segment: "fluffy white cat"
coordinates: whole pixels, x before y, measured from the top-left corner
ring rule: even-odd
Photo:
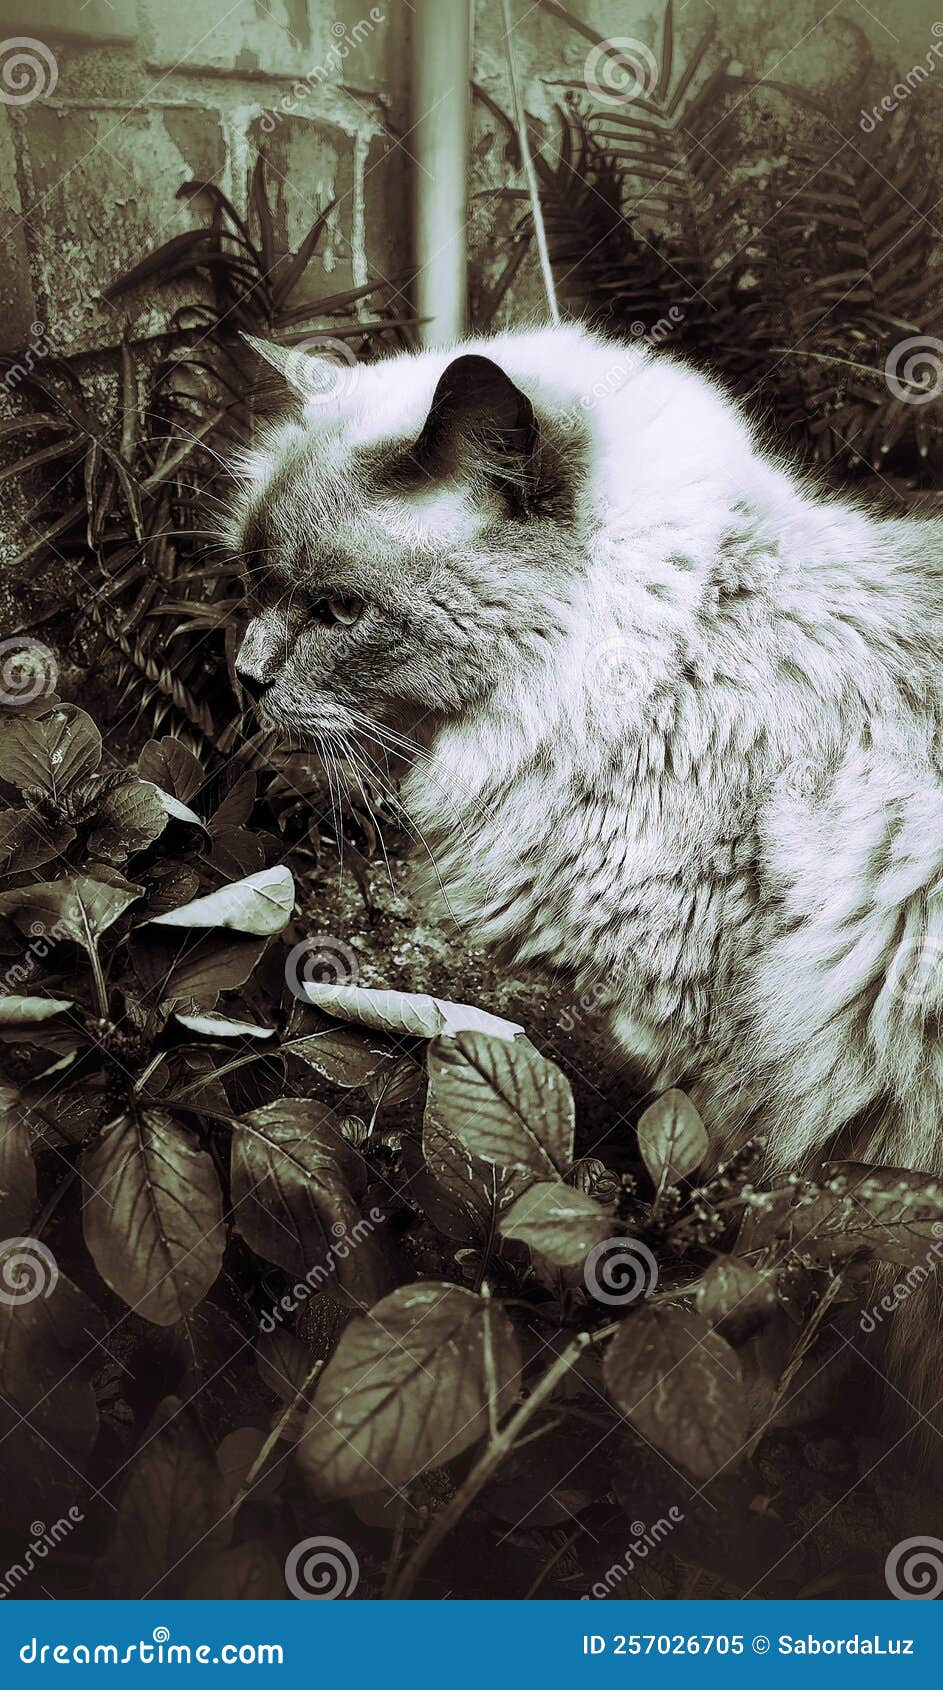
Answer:
[[[822,489],[764,448],[736,405],[713,383],[668,357],[567,327],[511,333],[339,373],[300,414],[267,434],[251,461],[232,536],[251,566],[255,613],[238,664],[265,720],[341,748],[372,729],[388,745],[404,734],[424,744],[404,786],[404,803],[430,841],[452,907],[478,937],[606,997],[617,1039],[662,1083],[685,1082],[723,1149],[761,1129],[775,1168],[813,1168],[823,1155],[941,1171],[943,1135],[943,521],[875,515]],[[943,1393],[939,1303],[931,1289],[894,1317],[890,1346],[907,1354],[897,1388],[927,1411]]]

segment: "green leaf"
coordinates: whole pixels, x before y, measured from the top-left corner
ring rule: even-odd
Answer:
[[[170,735],[159,741],[151,740],[145,746],[138,763],[138,772],[141,779],[149,781],[185,803],[204,785],[203,771],[197,759],[181,741]]]
[[[8,1026],[33,1025],[43,1022],[73,1007],[73,1000],[26,996],[0,995],[0,1027]]]
[[[222,829],[241,828],[248,823],[256,801],[258,778],[254,771],[248,770],[238,776],[211,816],[211,825],[214,832]]]
[[[59,881],[30,885],[4,895],[1,901],[21,931],[32,931],[35,923],[40,920],[47,930],[47,936],[71,940],[91,952],[98,937],[112,925],[143,892],[143,888],[117,879],[115,883],[87,874],[65,876]]]
[[[261,841],[257,836],[242,828],[229,828],[217,829],[211,822],[212,838],[209,859],[213,866],[228,880],[235,881],[261,870],[265,862],[265,856]]]
[[[284,1098],[242,1117],[233,1132],[231,1174],[234,1224],[254,1252],[301,1279],[318,1267],[324,1271],[311,1280],[311,1290],[340,1288],[369,1303],[377,1292],[376,1255],[370,1241],[370,1228],[362,1238],[355,1229],[361,1217],[353,1192],[362,1183],[361,1166],[355,1152],[332,1123],[332,1112],[311,1100]]]
[[[128,856],[144,849],[163,832],[167,822],[167,812],[154,787],[145,782],[130,780],[107,794],[98,809],[95,828],[88,838],[88,851],[108,862],[122,864]]]
[[[221,1516],[222,1485],[214,1454],[191,1409],[174,1397],[163,1400],[156,1416],[156,1430],[150,1430],[130,1467],[104,1564],[105,1575],[112,1589],[122,1598],[172,1598],[186,1595],[188,1583],[213,1547],[209,1537]]]
[[[346,1088],[362,1087],[372,1080],[396,1054],[395,1046],[365,1032],[349,1030],[317,1012],[299,1005],[293,1015],[287,1036],[282,1039],[279,1049],[282,1053],[296,1058],[332,1082]]]
[[[613,1220],[591,1197],[561,1182],[537,1182],[519,1197],[501,1222],[501,1231],[504,1236],[525,1244],[556,1266],[577,1266],[584,1260],[589,1250],[612,1234]]]
[[[478,1033],[460,1033],[456,1038],[438,1038],[430,1048],[428,1060],[429,1080],[426,1115],[449,1126],[471,1154],[506,1168],[522,1168],[545,1178],[567,1170],[572,1160],[574,1127],[573,1099],[567,1080],[557,1067],[543,1058],[526,1039],[507,1040]]]
[[[155,932],[152,924],[138,927],[132,936],[131,955],[135,973],[146,992],[149,1005],[175,999],[204,999],[240,987],[249,977],[269,944],[266,938],[208,933],[198,939],[159,929]]]
[[[205,833],[207,830],[205,822],[186,804],[154,782],[142,782],[142,784],[150,787],[168,818],[183,821],[198,827]]]
[[[506,1315],[488,1299],[446,1283],[428,1282],[399,1288],[379,1303],[367,1318],[357,1318],[347,1327],[321,1379],[297,1454],[304,1471],[320,1495],[341,1498],[409,1484],[419,1474],[443,1465],[483,1438],[489,1427],[489,1405],[498,1419],[515,1405],[521,1364],[518,1344]]]
[[[375,1030],[427,1039],[469,1031],[475,1031],[506,1039],[513,1039],[524,1031],[522,1027],[475,1007],[420,993],[409,993],[392,990],[376,990],[354,986],[301,982],[308,1001],[322,1011],[344,1021],[350,1021]]]
[[[18,872],[39,867],[62,853],[75,837],[75,829],[67,824],[52,824],[40,820],[28,809],[11,809],[0,813],[0,873]]]
[[[212,1011],[207,1010],[200,1013],[185,1014],[176,1012],[174,1019],[182,1026],[205,1037],[232,1038],[254,1038],[265,1040],[275,1037],[275,1029],[269,1028],[253,1023],[234,1019]]]
[[[641,1155],[657,1189],[664,1183],[676,1183],[698,1169],[708,1153],[708,1137],[699,1114],[684,1092],[674,1089],[666,1092],[644,1112],[638,1123],[638,1142]]]
[[[290,872],[284,865],[263,870],[172,910],[150,919],[149,925],[228,929],[254,935],[271,935],[281,931],[290,918],[294,901],[294,882]]]
[[[36,1202],[36,1180],[26,1113],[20,1093],[14,1088],[0,1084],[0,1231],[5,1239],[26,1235]]]
[[[604,1377],[609,1396],[629,1421],[673,1462],[684,1467],[701,1480],[708,1480],[744,1452],[750,1432],[745,1390],[736,1353],[713,1329],[703,1315],[645,1304],[626,1315],[605,1356]]]
[[[269,1433],[257,1427],[243,1426],[226,1435],[216,1449],[216,1459],[220,1471],[225,1502],[231,1507],[249,1473],[268,1440]],[[274,1494],[285,1475],[285,1463],[279,1460],[273,1449],[262,1469],[253,1482],[250,1500],[257,1501]],[[274,1471],[269,1471],[274,1458]]]
[[[82,1177],[86,1192],[83,1218],[85,1239],[95,1264],[107,1284],[136,1312],[157,1325],[173,1325],[199,1303],[219,1275],[224,1245],[221,1192],[213,1160],[165,1110],[150,1109],[122,1115],[108,1125],[97,1143],[82,1154]]]
[[[5,721],[0,743],[0,778],[22,789],[37,787],[57,794],[96,770],[101,759],[102,744],[100,735],[89,715],[73,706],[57,706],[47,715],[27,720]]]
[[[733,1256],[720,1256],[713,1261],[698,1284],[695,1293],[696,1308],[731,1341],[742,1341],[763,1322],[776,1306],[775,1275],[759,1271],[743,1259]]]
[[[497,1233],[499,1220],[526,1188],[528,1176],[520,1170],[509,1170],[471,1155],[454,1131],[427,1115],[423,1125],[422,1150],[424,1161],[412,1170],[409,1186],[427,1217],[444,1236],[462,1244],[487,1246]],[[404,1155],[409,1163],[413,1141],[406,1141]]]
[[[190,901],[199,892],[199,877],[195,870],[186,864],[171,861],[152,865],[148,875],[147,909],[150,913],[158,914]],[[136,941],[132,937],[132,947]]]

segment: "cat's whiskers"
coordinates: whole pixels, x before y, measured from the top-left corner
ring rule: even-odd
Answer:
[[[434,771],[434,760],[430,752],[384,724],[378,724],[357,710],[348,706],[350,716],[360,731],[368,737],[373,738],[381,749],[392,754],[408,765],[418,763],[422,765],[424,774],[447,806],[466,844],[470,845],[471,841],[464,820],[452,797],[445,788]],[[403,813],[407,813],[398,794],[395,801]],[[411,824],[416,827],[410,816]]]
[[[342,800],[343,794],[340,768],[333,747],[332,735],[325,735],[319,747],[319,752],[328,782],[334,827],[339,858],[339,877],[343,875],[344,855],[343,806]]]
[[[342,753],[352,767],[369,817],[375,829],[389,879],[391,890],[395,894],[396,890],[385,842],[379,817],[370,802],[364,782],[364,775],[369,782],[371,777],[369,771],[357,755],[351,742],[339,736]]]
[[[167,436],[168,445],[172,445],[189,440],[219,464],[228,478],[239,485],[241,479],[226,462],[224,458],[208,443],[208,439],[184,428],[176,418],[172,426],[175,432]],[[150,410],[145,410],[144,417],[166,421],[166,417],[161,417],[160,413]]]
[[[390,801],[410,832],[418,841],[428,857],[445,904],[457,927],[461,926],[449,899],[447,891],[434,854],[421,829],[404,805],[400,796],[385,780],[364,746],[360,745],[360,754],[369,763],[372,776],[386,793]]]

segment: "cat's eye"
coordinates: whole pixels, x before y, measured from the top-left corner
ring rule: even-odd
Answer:
[[[325,608],[331,620],[346,627],[352,626],[360,617],[364,608],[363,602],[356,598],[348,597],[346,598],[332,598],[325,601]]]
[[[339,625],[345,627],[350,627],[356,623],[365,609],[363,601],[353,596],[338,596],[318,600],[311,613],[311,618],[323,626]]]

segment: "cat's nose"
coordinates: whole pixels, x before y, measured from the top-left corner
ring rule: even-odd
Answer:
[[[254,701],[260,699],[273,683],[275,677],[254,673],[236,664],[236,674],[242,687],[248,696]]]
[[[251,618],[236,656],[235,671],[242,686],[253,701],[257,701],[273,683],[280,666],[279,630],[271,624],[271,619],[265,614]]]

